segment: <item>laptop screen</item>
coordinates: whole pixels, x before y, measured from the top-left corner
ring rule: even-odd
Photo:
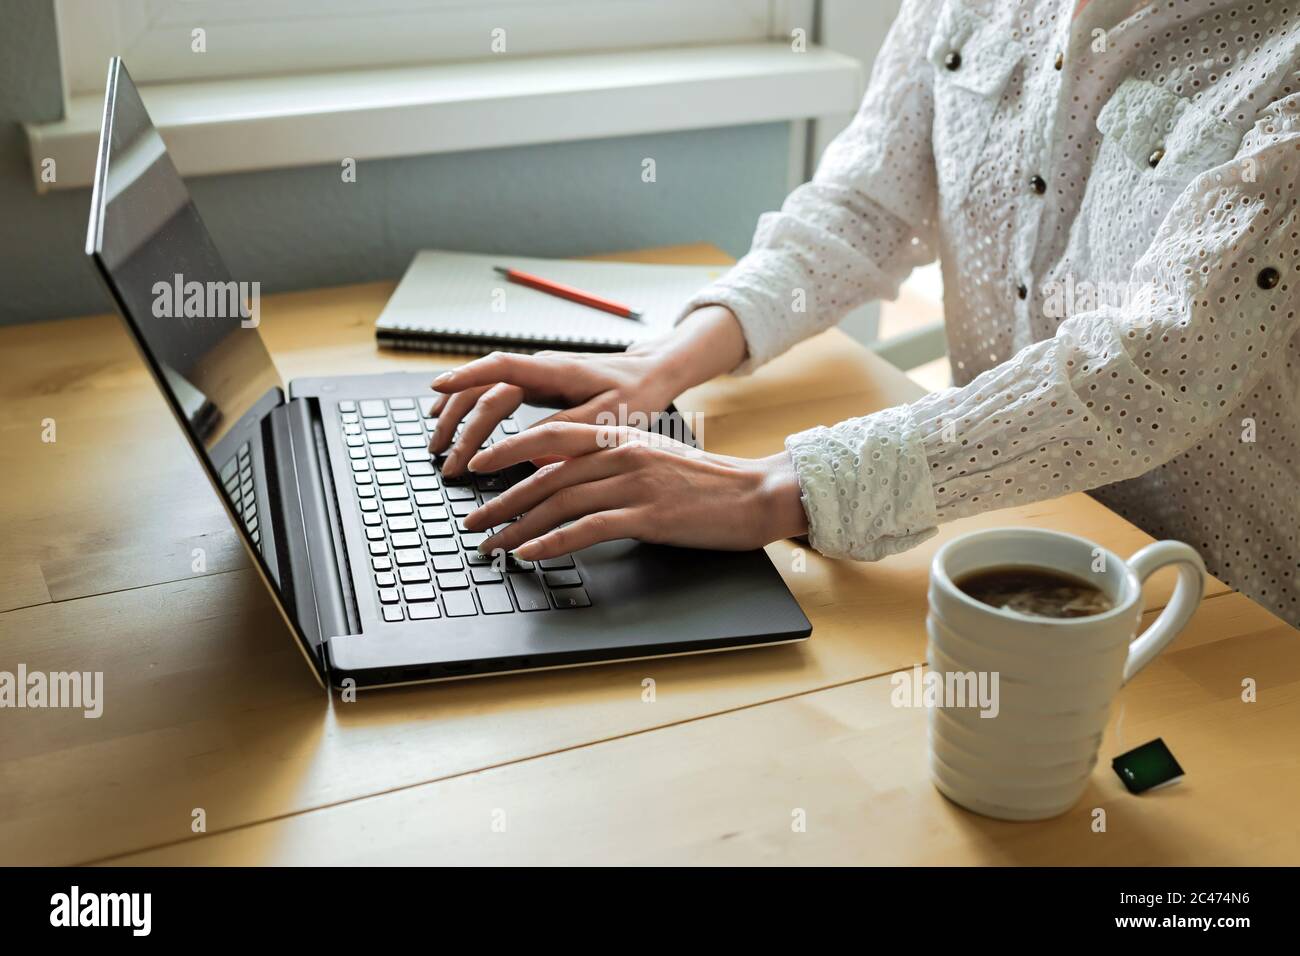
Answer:
[[[234,281],[220,257],[124,66],[115,59],[109,73],[109,84],[86,252],[97,257],[126,317],[134,327],[198,446],[209,455],[228,430],[272,390],[281,389],[281,380],[257,330],[259,287]],[[225,462],[211,462],[219,472]]]
[[[237,528],[319,679],[321,662],[286,596],[283,555],[278,555],[272,517],[261,456],[261,424],[268,412],[285,401],[281,379],[258,332],[260,291],[257,286],[235,281],[222,261],[123,64],[115,57],[110,65],[86,246],[160,387],[230,509]]]

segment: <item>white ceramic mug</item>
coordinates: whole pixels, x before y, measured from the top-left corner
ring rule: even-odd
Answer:
[[[1005,528],[972,532],[943,545],[932,561],[929,593],[927,677],[937,687],[957,688],[983,673],[988,686],[996,688],[996,707],[953,706],[960,693],[945,697],[929,714],[931,769],[936,787],[953,801],[973,811],[1000,819],[1031,820],[1055,816],[1071,808],[1086,789],[1115,693],[1181,631],[1200,603],[1207,573],[1196,550],[1179,541],[1159,541],[1140,550],[1127,561],[1084,538],[1048,530]],[[1001,567],[1040,568],[1092,583],[1104,593],[1113,607],[1101,614],[1073,618],[1045,618],[993,607],[964,594],[954,582],[972,573]],[[1143,609],[1142,584],[1156,569],[1177,564],[1179,579],[1169,605],[1135,641]]]

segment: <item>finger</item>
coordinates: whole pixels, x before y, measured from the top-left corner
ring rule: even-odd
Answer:
[[[577,423],[554,422],[535,426],[494,444],[489,448],[481,451],[470,460],[469,467],[474,472],[496,471],[513,464],[553,455],[570,458],[617,446],[623,442],[623,429],[612,426],[599,426]]]
[[[564,378],[570,379],[579,374],[578,364],[562,358],[499,352],[482,357],[443,374],[434,379],[431,386],[436,392],[449,393],[503,382],[516,385],[528,390],[555,392],[557,379],[562,367]]]
[[[438,454],[445,450],[454,436],[456,427],[464,416],[470,411],[483,393],[487,391],[487,386],[456,393],[451,396],[438,418],[429,443],[429,452]]]
[[[618,475],[583,484],[564,487],[529,511],[518,520],[485,540],[480,550],[488,554],[499,549],[509,551],[521,544],[551,531],[561,524],[589,514],[628,504],[631,487],[625,476]]]
[[[466,461],[476,453],[498,423],[513,413],[522,403],[523,397],[522,390],[515,385],[499,384],[489,388],[465,417],[463,426],[443,466],[444,473],[454,477],[460,474]]]
[[[563,488],[595,481],[626,470],[625,466],[615,460],[615,456],[589,455],[547,465],[466,516],[464,525],[472,531],[478,531],[508,521],[525,513]]]
[[[634,509],[623,508],[615,510],[593,513],[580,518],[563,528],[557,528],[516,548],[515,555],[523,560],[541,560],[571,553],[601,542],[638,536],[639,517]]]

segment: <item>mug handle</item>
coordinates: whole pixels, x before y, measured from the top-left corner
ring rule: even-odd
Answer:
[[[1172,597],[1160,615],[1131,645],[1124,669],[1123,680],[1125,684],[1153,659],[1186,625],[1200,604],[1205,587],[1206,571],[1202,558],[1196,550],[1183,542],[1164,540],[1144,547],[1128,559],[1127,564],[1142,584],[1155,571],[1172,564],[1179,564],[1179,577]]]

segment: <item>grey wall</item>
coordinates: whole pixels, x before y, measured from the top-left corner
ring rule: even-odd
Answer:
[[[400,276],[415,250],[428,247],[547,256],[560,256],[698,241],[711,241],[737,256],[746,250],[758,214],[779,205],[786,192],[789,124],[764,125],[362,162],[355,183],[343,183],[338,165],[195,178],[188,182],[197,204],[236,278],[260,281],[267,292]],[[21,121],[57,119],[62,107],[51,1],[0,0],[0,197],[0,324],[106,311],[109,307],[82,256],[89,195],[84,189],[35,194]],[[642,182],[642,159],[655,158],[657,182]]]

